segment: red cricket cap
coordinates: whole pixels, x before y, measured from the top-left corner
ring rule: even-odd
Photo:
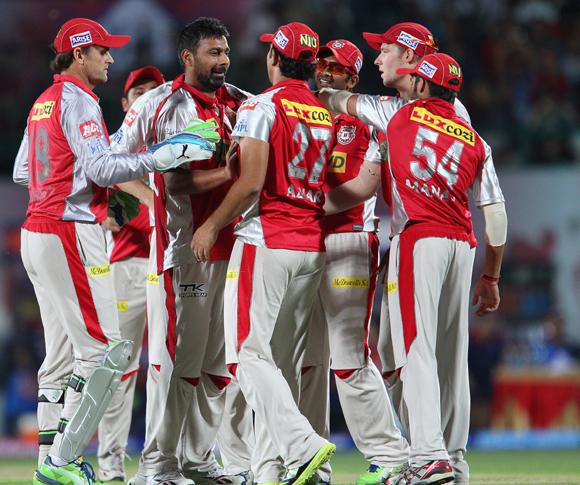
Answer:
[[[263,42],[270,42],[278,50],[292,59],[300,61],[313,61],[318,54],[319,38],[318,34],[305,24],[297,22],[293,22],[282,26],[273,34],[264,34],[260,35],[259,40]]]
[[[382,34],[363,32],[363,36],[371,48],[377,50],[381,50],[381,44],[385,43],[390,44],[395,43],[405,48],[411,48],[417,55],[422,56],[433,53],[438,51],[438,45],[432,34],[427,28],[420,24],[412,22],[403,22],[394,25]]]
[[[115,35],[109,34],[105,28],[97,22],[86,18],[74,18],[64,23],[57,34],[54,40],[55,52],[60,53],[70,51],[77,47],[84,47],[92,45],[97,45],[110,48],[116,48],[125,46],[129,41],[132,36],[124,35]]]
[[[412,68],[400,68],[395,72],[400,75],[407,74],[416,74],[436,84],[457,92],[459,91],[462,83],[462,73],[459,64],[449,55],[441,53],[435,53],[424,56],[416,66]]]
[[[123,94],[126,95],[130,89],[134,86],[150,80],[156,81],[158,85],[163,84],[165,81],[164,77],[160,70],[156,66],[148,65],[135,70],[131,71],[128,76],[124,86]]]
[[[350,41],[342,39],[330,41],[319,49],[318,56],[320,58],[326,57],[333,55],[343,66],[351,68],[355,73],[359,73],[363,63],[363,56],[360,50]]]

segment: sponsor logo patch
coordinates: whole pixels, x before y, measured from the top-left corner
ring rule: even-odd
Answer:
[[[398,289],[398,285],[397,281],[387,281],[385,284],[384,288],[384,292],[387,293],[392,293],[397,291]]]
[[[281,103],[287,116],[295,117],[309,124],[316,124],[328,126],[332,126],[332,121],[330,113],[325,108],[303,104],[287,100],[282,98]]]
[[[422,73],[431,79],[432,79],[436,72],[437,72],[438,68],[435,66],[426,61],[423,61],[420,66],[419,65],[418,71]]]
[[[96,137],[101,136],[101,130],[99,124],[93,120],[89,120],[80,124],[79,128],[82,138],[85,139],[92,137]]]
[[[154,273],[147,273],[146,282],[148,284],[159,285],[159,275],[158,275]]]
[[[207,297],[208,294],[204,283],[194,283],[190,284],[180,284],[179,286],[180,290],[179,294],[180,298],[192,298]]]
[[[92,36],[89,30],[85,32],[79,33],[72,35],[69,37],[71,44],[72,47],[74,48],[78,46],[84,45],[92,43]]]
[[[228,270],[226,276],[226,280],[237,280],[238,278],[238,272],[239,271],[231,269],[233,270]]]
[[[328,172],[339,173],[345,173],[346,169],[347,159],[347,153],[337,151],[333,151],[329,159]]]
[[[351,143],[354,139],[356,135],[356,125],[344,125],[340,127],[340,128],[337,134],[337,141],[343,145],[347,145]]]
[[[94,278],[104,276],[111,274],[110,264],[104,264],[106,265],[96,266],[90,266],[87,268],[89,273],[89,277]]]
[[[278,32],[275,37],[274,36],[273,42],[282,49],[284,49],[287,45],[289,41],[289,40],[284,34],[282,31],[278,31]]]
[[[461,75],[461,70],[459,67],[452,64],[448,64],[449,73],[460,78],[461,78],[462,74]]]
[[[405,45],[414,50],[415,50],[418,45],[420,42],[420,40],[412,35],[404,31],[401,31],[397,39],[398,42]]]
[[[106,149],[101,139],[99,138],[95,140],[90,142],[89,143],[89,147],[91,154],[91,156],[95,156],[99,154],[104,152]]]
[[[332,48],[339,49],[343,48],[346,45],[343,42],[339,41],[334,41],[331,46]]]
[[[55,103],[55,101],[47,101],[42,103],[35,103],[32,109],[31,116],[31,121],[37,121],[42,119],[49,118],[52,114]]]
[[[237,134],[244,134],[248,132],[248,123],[246,118],[241,118],[241,119],[237,121],[235,126],[234,127],[234,132]]]
[[[123,313],[128,312],[129,308],[129,305],[127,301],[117,301],[117,309],[118,311]]]
[[[317,39],[314,37],[307,34],[301,34],[300,37],[299,41],[300,45],[315,48],[317,47]]]
[[[362,62],[363,62],[361,57],[357,57],[356,61],[355,62],[355,68],[357,71],[358,73],[362,67]]]
[[[352,288],[369,289],[369,278],[363,277],[333,277],[332,284],[333,288]]]
[[[416,106],[411,113],[410,118],[413,121],[423,124],[440,132],[451,136],[467,143],[473,147],[475,144],[475,132],[465,127],[450,120],[434,114],[429,111],[425,108]]]
[[[131,109],[130,109],[126,115],[124,120],[124,124],[125,124],[128,126],[132,126],[133,123],[137,117],[137,113],[135,110]]]
[[[238,111],[239,112],[247,110],[254,110],[256,107],[258,103],[254,101],[250,101],[252,102],[244,102]]]

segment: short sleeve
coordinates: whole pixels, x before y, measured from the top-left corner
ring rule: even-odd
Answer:
[[[275,118],[275,109],[273,105],[251,99],[243,103],[237,113],[236,123],[233,130],[232,137],[236,142],[242,138],[247,137],[257,139],[265,142],[269,142],[270,135]]]

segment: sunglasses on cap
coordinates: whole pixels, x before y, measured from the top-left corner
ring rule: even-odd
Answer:
[[[336,62],[331,62],[323,58],[319,58],[317,61],[316,68],[317,71],[327,71],[334,75],[341,75],[348,74],[353,75],[356,73],[352,69],[341,64]]]

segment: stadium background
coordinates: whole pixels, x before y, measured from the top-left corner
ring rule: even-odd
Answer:
[[[1,0],[0,33],[0,258],[0,457],[35,454],[36,371],[43,357],[42,330],[34,295],[19,258],[19,231],[27,201],[26,191],[10,182],[11,170],[31,104],[51,82],[49,45],[63,21],[78,16],[97,18],[113,33],[134,35],[129,47],[111,52],[115,59],[108,84],[96,88],[110,133],[116,130],[123,119],[119,99],[127,72],[144,64],[156,64],[169,79],[180,72],[173,43],[176,32],[185,24],[201,15],[220,17],[230,29],[231,65],[227,80],[256,94],[268,86],[264,63],[266,49],[256,37],[290,21],[302,21],[314,27],[323,42],[337,37],[352,40],[363,50],[365,61],[358,90],[367,93],[386,93],[373,64],[374,54],[362,40],[361,31],[381,32],[398,21],[413,20],[430,27],[444,51],[456,57],[463,68],[465,81],[461,95],[476,128],[493,147],[495,162],[507,201],[509,233],[501,284],[502,302],[499,312],[485,319],[472,318],[470,357],[473,402],[471,446],[490,449],[543,447],[580,448],[580,3],[573,0],[454,0],[381,1],[377,0],[284,0],[190,1],[152,0]],[[144,380],[140,376],[132,432],[132,451],[138,451],[144,431]],[[333,431],[346,432],[336,395],[332,411]],[[382,216],[381,240],[388,245],[388,219]],[[372,337],[376,342],[378,318],[375,313]],[[481,217],[475,214],[480,236]]]

